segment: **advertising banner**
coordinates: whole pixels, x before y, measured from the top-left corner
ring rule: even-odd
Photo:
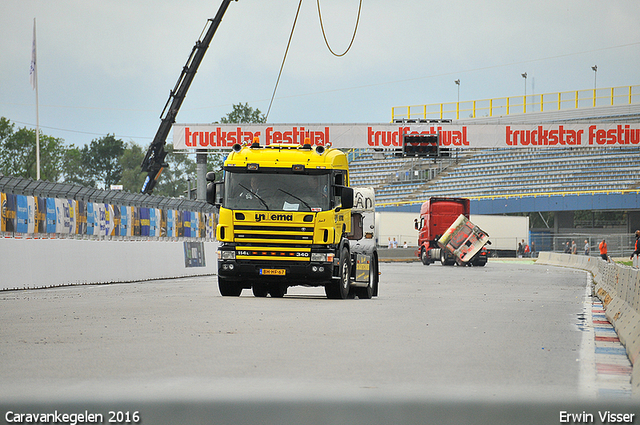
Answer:
[[[75,233],[79,235],[83,235],[87,233],[87,201],[77,200],[79,201],[75,201]]]
[[[146,207],[140,207],[139,210],[140,220],[141,236],[150,236],[150,209]]]
[[[440,134],[440,146],[451,148],[508,148],[537,147],[542,148],[588,146],[623,146],[640,144],[640,123],[554,124],[508,125],[486,124],[470,124],[466,125],[439,123],[360,124],[267,124],[173,124],[173,144],[175,149],[183,150],[194,149],[208,149],[215,150],[228,149],[237,143],[243,144],[250,143],[254,137],[258,137],[261,145],[281,144],[300,145],[309,137],[312,146],[325,146],[330,142],[334,148],[401,148],[403,135]]]
[[[57,221],[56,216],[56,205],[55,198],[46,198],[46,232],[52,234],[56,233],[56,225]]]
[[[27,206],[27,234],[33,234],[37,232],[36,223],[36,199],[31,196],[26,196]]]
[[[41,234],[47,233],[46,224],[46,202],[47,198],[41,197],[35,197],[34,200],[35,210],[36,208],[35,215],[35,232]]]
[[[130,207],[124,206],[120,206],[120,236],[132,236],[131,229],[131,216],[130,211],[131,211]]]
[[[204,267],[206,266],[204,250],[204,242],[188,241],[184,241],[185,268],[196,267]]]
[[[16,211],[17,207],[16,202],[16,195],[10,194],[1,193],[1,224],[0,231],[7,232],[16,232]]]
[[[18,233],[28,233],[28,223],[29,219],[28,212],[27,197],[23,195],[16,195],[16,224],[15,231]]]

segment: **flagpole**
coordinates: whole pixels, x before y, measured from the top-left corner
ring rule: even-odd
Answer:
[[[32,53],[31,73],[32,81],[31,79],[32,86],[35,90],[36,102],[36,180],[40,180],[40,151],[39,128],[39,101],[38,90],[37,67],[37,60],[36,37],[36,18],[34,18],[33,38]]]

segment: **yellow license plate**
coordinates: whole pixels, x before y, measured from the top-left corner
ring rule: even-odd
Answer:
[[[271,275],[282,276],[286,275],[286,270],[284,269],[260,269],[260,274],[263,275]]]

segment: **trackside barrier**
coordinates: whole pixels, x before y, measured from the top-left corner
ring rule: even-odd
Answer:
[[[115,240],[55,239],[28,239],[6,238],[0,240],[0,290],[30,289],[89,284],[100,284],[128,282],[207,275],[214,275],[217,271],[217,242],[195,241],[184,238],[180,240],[133,240],[129,241]]]
[[[640,270],[629,267],[607,262],[597,257],[593,257],[547,252],[540,252],[537,264],[560,266],[586,270],[592,274],[594,283],[593,292],[602,302],[605,309],[605,315],[615,328],[621,343],[625,346],[628,357],[633,365],[632,380],[633,396],[640,396]]]

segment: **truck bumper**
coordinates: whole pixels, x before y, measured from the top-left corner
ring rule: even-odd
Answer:
[[[309,263],[293,264],[291,263],[281,264],[270,262],[252,262],[229,260],[218,260],[218,275],[225,278],[229,281],[235,281],[243,284],[244,288],[250,288],[253,282],[272,282],[285,283],[292,285],[323,286],[332,280],[334,266],[333,263]]]

